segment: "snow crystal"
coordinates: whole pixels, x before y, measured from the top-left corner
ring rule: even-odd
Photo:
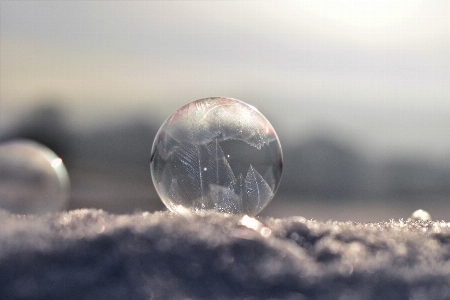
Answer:
[[[146,212],[129,215],[113,215],[100,210],[85,209],[39,216],[11,214],[0,210],[0,299],[242,299],[450,299],[450,228],[446,222],[393,220],[378,223],[330,222],[325,223],[298,217],[282,219],[251,217],[204,211],[197,213]]]

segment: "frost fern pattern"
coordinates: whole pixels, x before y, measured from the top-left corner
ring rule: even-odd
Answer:
[[[282,159],[281,150],[278,139],[269,122],[254,108],[237,100],[225,98],[209,98],[196,101],[185,106],[173,114],[163,125],[157,135],[152,149],[151,168],[152,178],[158,193],[163,201],[170,210],[176,211],[181,205],[194,211],[210,209],[228,213],[243,213],[251,215],[257,215],[274,196],[280,180]]]

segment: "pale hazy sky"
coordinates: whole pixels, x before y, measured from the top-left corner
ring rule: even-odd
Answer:
[[[17,121],[23,112],[49,96],[69,111],[70,123],[88,126],[137,115],[162,122],[169,114],[187,102],[210,96],[226,96],[239,99],[258,107],[274,125],[280,137],[302,138],[320,128],[359,142],[362,148],[379,153],[423,154],[438,158],[450,157],[450,1],[388,0],[335,0],[331,1],[309,0],[297,1],[122,1],[0,1],[0,131]]]

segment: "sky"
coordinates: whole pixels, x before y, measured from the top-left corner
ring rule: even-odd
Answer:
[[[225,96],[240,99],[258,108],[271,122],[277,131],[282,143],[299,142],[311,135],[324,133],[350,141],[365,151],[377,155],[417,155],[439,160],[450,158],[450,1],[388,0],[299,0],[291,1],[0,1],[0,132],[18,122],[29,109],[44,103],[57,104],[67,111],[67,121],[75,126],[87,128],[139,118],[160,123],[174,111],[190,101],[211,96]]]

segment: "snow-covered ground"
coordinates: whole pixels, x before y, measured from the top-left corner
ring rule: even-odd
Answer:
[[[209,212],[199,214],[162,212],[127,215],[113,215],[100,210],[83,209],[40,216],[22,216],[0,211],[0,299],[303,299],[450,299],[450,223],[442,222],[391,221],[375,223],[335,222],[320,222],[299,217],[283,218],[254,218]]]

